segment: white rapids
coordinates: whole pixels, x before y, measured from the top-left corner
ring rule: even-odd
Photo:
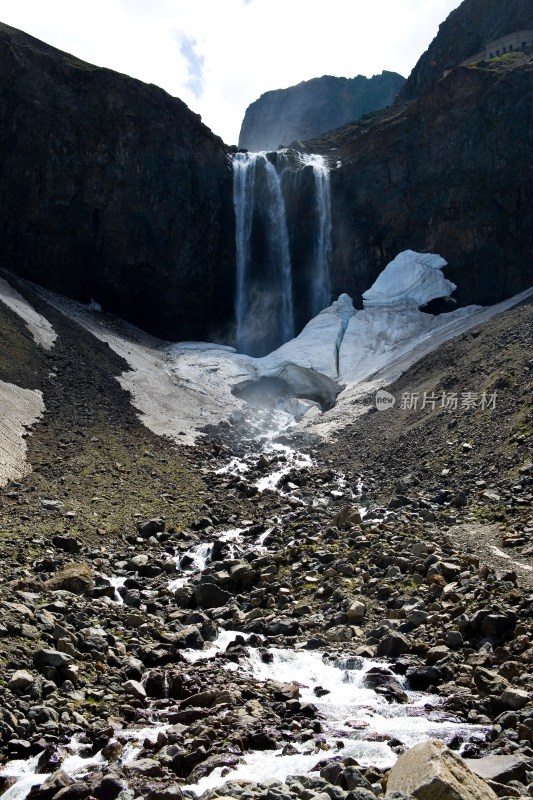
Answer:
[[[52,773],[37,772],[42,752],[28,759],[12,760],[3,765],[0,769],[0,777],[15,778],[16,782],[5,791],[2,795],[3,800],[25,800],[32,787],[41,785],[50,777]],[[75,736],[63,749],[65,753],[65,757],[61,763],[60,768],[70,777],[74,779],[81,779],[89,775],[96,769],[104,767],[108,763],[101,752],[85,757],[80,754],[81,745]],[[120,729],[115,732],[116,738],[110,741],[120,740],[125,744],[117,761],[118,765],[125,765],[135,760],[141,751],[145,740],[156,741],[158,734],[168,728],[167,724],[156,724],[142,728]]]
[[[323,726],[327,749],[317,751],[313,743],[297,745],[298,753],[283,755],[281,751],[271,752],[252,751],[245,755],[243,762],[231,771],[216,769],[196,784],[185,787],[199,794],[218,787],[229,781],[249,781],[284,780],[289,776],[312,772],[316,763],[337,753],[355,758],[362,767],[374,765],[386,769],[395,763],[397,757],[387,742],[395,737],[408,748],[425,739],[434,737],[449,742],[456,734],[482,739],[487,729],[446,718],[438,710],[440,697],[407,690],[401,677],[395,677],[409,697],[406,704],[389,703],[385,698],[363,685],[365,673],[379,663],[373,660],[339,655],[338,660],[325,661],[319,651],[269,649],[272,660],[265,664],[259,652],[250,647],[250,655],[244,669],[259,681],[273,680],[300,685],[300,702],[312,703],[318,708]],[[223,631],[209,650],[197,655],[187,650],[187,658],[192,661],[220,652],[238,633],[234,631]],[[314,690],[319,687],[330,692],[318,698]],[[232,663],[228,667],[234,672],[237,666]]]
[[[179,576],[171,581],[168,586],[169,590],[173,592],[187,584],[190,580],[192,576],[204,570],[211,559],[214,543],[213,541],[206,541],[195,545],[183,554],[179,560],[176,566]],[[229,557],[233,557],[237,551],[243,529],[239,528],[234,528],[216,534],[216,539],[229,544]]]
[[[28,759],[22,760],[13,760],[6,763],[0,770],[0,776],[17,778],[16,782],[6,790],[2,796],[3,800],[24,800],[33,786],[41,785],[50,777],[50,773],[36,773],[41,753]],[[67,756],[61,764],[61,769],[71,778],[81,778],[89,774],[94,766],[106,764],[105,760],[101,753],[85,758],[78,754],[79,746],[77,739],[73,739],[66,749],[71,750],[72,754]]]

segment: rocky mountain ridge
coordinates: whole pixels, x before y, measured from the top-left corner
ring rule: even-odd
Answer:
[[[231,317],[234,258],[231,169],[225,146],[183,102],[158,88],[106,69],[94,67],[8,26],[0,24],[0,211],[2,219],[2,265],[18,274],[84,302],[95,301],[131,322],[168,338],[201,338]]]
[[[414,100],[425,92],[431,89],[443,78],[445,71],[459,65],[466,59],[482,50],[488,42],[516,31],[533,28],[533,8],[530,0],[507,0],[503,3],[498,0],[464,0],[447,18],[439,27],[439,31],[426,52],[422,55],[396,98],[397,105]]]
[[[391,104],[405,81],[403,77],[396,73],[385,71],[368,79],[361,75],[354,78],[344,78],[325,76],[302,82],[289,88],[270,91],[262,95],[246,109],[240,132],[238,146],[255,152],[276,150],[280,145],[287,145],[297,140],[311,139],[355,120],[364,114],[380,109]]]
[[[446,276],[459,285],[456,296],[460,305],[471,303],[490,304],[529,287],[533,281],[531,262],[533,199],[530,188],[533,151],[533,128],[530,121],[533,98],[533,57],[517,53],[454,69],[431,90],[409,104],[377,112],[374,116],[307,143],[308,149],[329,155],[333,166],[340,161],[341,167],[331,171],[332,216],[335,221],[332,238],[332,280],[335,292],[348,291],[356,300],[397,253],[411,247],[421,252],[438,252],[447,259]]]

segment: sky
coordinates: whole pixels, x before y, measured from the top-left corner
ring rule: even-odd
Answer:
[[[438,31],[438,26],[462,0],[0,0],[0,20],[96,65],[107,67],[159,86],[186,102],[226,144],[236,144],[245,108],[267,90],[287,87],[323,74],[351,77],[361,74],[370,77],[387,69],[407,76]]]

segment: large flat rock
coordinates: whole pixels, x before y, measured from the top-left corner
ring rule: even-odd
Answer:
[[[387,792],[397,791],[412,795],[419,800],[494,800],[497,796],[484,780],[477,776],[462,759],[438,740],[430,740],[417,744],[400,757],[390,772],[387,784]]]

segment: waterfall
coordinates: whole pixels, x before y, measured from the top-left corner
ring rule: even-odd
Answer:
[[[315,184],[317,222],[315,247],[316,259],[315,273],[312,277],[311,308],[311,317],[315,316],[330,303],[331,297],[330,263],[331,257],[331,210],[330,173],[326,161],[322,155],[302,155],[303,163],[312,166]]]
[[[246,287],[246,281],[251,255],[251,233],[253,213],[253,200],[257,160],[263,155],[256,153],[238,153],[234,155],[233,166],[233,196],[236,224],[236,294],[235,305],[236,327],[236,347],[241,352],[247,347],[244,338],[244,326],[247,306]]]
[[[316,155],[303,155],[291,150],[284,150],[273,153],[236,153],[233,162],[233,196],[236,226],[236,277],[235,300],[236,347],[238,351],[258,356],[264,355],[294,337],[298,318],[298,328],[330,303],[331,219],[329,173],[324,157]],[[292,223],[290,238],[287,217],[287,205],[300,190],[300,196],[312,197],[314,211],[312,215],[312,236]],[[291,255],[292,246],[298,236],[313,253],[303,261],[295,254],[299,287],[297,299]],[[301,187],[298,178],[307,167],[311,167],[313,178],[307,178],[307,188]]]
[[[294,318],[292,284],[292,275],[288,233],[284,199],[282,194],[280,177],[272,163],[265,158],[265,162],[269,191],[272,201],[268,206],[271,228],[271,240],[274,252],[275,261],[279,265],[281,292],[281,332],[283,343],[294,337]]]

